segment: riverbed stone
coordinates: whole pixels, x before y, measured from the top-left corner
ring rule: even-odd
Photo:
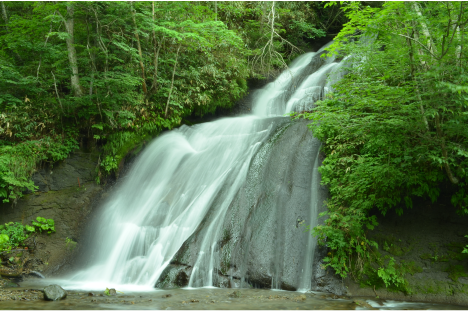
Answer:
[[[166,267],[166,269],[162,273],[160,277],[155,286],[157,288],[165,289],[174,288],[178,288],[187,286],[189,281],[189,276],[191,272],[191,268],[190,267],[171,264]]]
[[[53,284],[54,285],[50,285],[44,288],[44,296],[45,300],[49,300],[54,301],[65,299],[67,295],[67,292],[61,287],[59,285]]]

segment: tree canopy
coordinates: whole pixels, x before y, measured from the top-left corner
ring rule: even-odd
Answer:
[[[371,7],[358,2],[348,2],[341,7],[348,20],[328,52],[348,56],[342,69],[346,75],[334,87],[334,91],[317,104],[316,110],[303,115],[313,120],[311,128],[315,136],[325,142],[324,150],[326,157],[320,170],[323,184],[328,185],[331,193],[325,225],[315,228],[315,232],[332,250],[326,262],[344,277],[350,272],[356,276],[371,270],[388,285],[403,289],[402,272],[395,271],[391,257],[386,270],[378,270],[368,265],[377,244],[367,238],[367,232],[377,226],[376,209],[384,214],[392,208],[401,216],[406,208],[412,208],[415,197],[435,201],[446,196],[462,215],[468,213],[468,138],[467,55],[464,49],[468,19],[465,2],[385,2],[382,7]]]
[[[40,164],[65,159],[72,150],[92,145],[101,152],[97,173],[99,182],[101,175],[117,170],[124,156],[137,145],[164,130],[179,126],[187,116],[213,113],[218,107],[229,108],[247,91],[247,79],[268,77],[274,74],[308,46],[312,39],[325,36],[326,29],[336,28],[343,16],[332,18],[338,9],[324,9],[322,4],[310,2],[95,2],[2,2],[0,25],[0,194],[4,201],[15,202],[25,189],[35,190],[30,177]]]

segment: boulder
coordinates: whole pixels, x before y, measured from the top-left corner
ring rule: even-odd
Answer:
[[[170,264],[172,265],[168,265],[161,275],[158,281],[155,286],[157,288],[165,289],[174,288],[178,288],[188,286],[189,276],[191,272],[191,269],[185,266],[181,266]]]
[[[59,285],[53,284],[54,285],[50,285],[44,288],[44,296],[45,300],[49,300],[56,301],[61,300],[66,298],[67,294],[67,292],[61,287]]]
[[[209,285],[206,276],[209,272],[210,266],[202,263],[209,259],[200,258],[199,254],[214,253],[212,285],[222,287],[239,287],[274,288],[293,291],[302,288],[319,288],[338,294],[343,294],[342,286],[333,275],[315,275],[314,270],[321,266],[322,252],[315,252],[316,240],[305,230],[307,225],[313,226],[323,223],[323,218],[317,221],[318,214],[325,210],[324,202],[327,196],[327,189],[320,185],[320,176],[317,171],[322,159],[319,154],[320,142],[312,136],[305,120],[291,121],[287,118],[273,118],[268,120],[274,129],[269,140],[265,142],[251,161],[244,185],[240,189],[222,219],[215,211],[225,198],[223,189],[212,204],[212,208],[200,226],[184,244],[171,262],[175,270],[195,266],[192,286],[196,287]],[[212,223],[217,223],[217,232],[213,234]],[[233,282],[239,282],[239,285],[229,286]],[[160,282],[164,279],[165,275],[161,275]],[[317,276],[321,284],[317,286]]]

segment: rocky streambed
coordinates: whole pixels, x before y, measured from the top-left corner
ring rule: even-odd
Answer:
[[[0,289],[0,309],[29,309],[33,310],[54,309],[76,310],[83,309],[119,309],[126,310],[131,309],[140,310],[144,309],[175,310],[182,310],[189,309],[198,310],[207,309],[212,310],[237,309],[260,310],[264,309],[305,310],[386,309],[406,309],[412,310],[428,309],[443,310],[464,309],[461,306],[425,303],[412,303],[378,299],[368,299],[361,297],[348,297],[316,292],[303,293],[287,291],[277,291],[262,289],[225,289],[215,288],[181,289],[126,292],[118,291],[113,295],[106,295],[104,291],[86,291],[68,290],[67,298],[57,301],[46,301],[41,290],[47,282],[43,281],[38,283],[30,282],[24,282],[21,288]]]

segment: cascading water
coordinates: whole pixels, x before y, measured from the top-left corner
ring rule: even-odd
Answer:
[[[340,67],[332,59],[322,60],[320,52],[302,55],[274,81],[256,93],[253,109],[254,115],[223,119],[190,127],[184,126],[164,134],[157,138],[145,149],[111,199],[104,206],[94,244],[89,247],[94,251],[92,265],[74,274],[70,279],[76,288],[83,286],[100,288],[114,286],[118,288],[137,286],[144,288],[153,288],[182,246],[198,231],[204,232],[198,240],[188,287],[212,286],[222,260],[219,245],[228,210],[234,206],[241,189],[252,174],[252,167],[259,167],[262,154],[266,154],[268,142],[273,141],[287,128],[285,114],[294,111],[306,110],[326,92],[326,76]],[[318,151],[320,143],[314,139],[314,158],[307,163],[313,167],[309,182],[311,199],[308,204],[308,217],[297,222],[316,225],[318,205],[322,204],[316,197],[320,181],[318,172],[319,160]],[[315,239],[307,232],[307,239],[300,256],[302,270],[293,273],[298,280],[295,289],[311,289],[313,253],[316,245]],[[277,259],[271,269],[273,288],[281,288],[279,277],[284,270]],[[244,232],[256,230],[242,224]],[[279,199],[276,205],[286,204]],[[278,251],[275,256],[283,256]],[[244,245],[241,252],[244,256]],[[241,267],[239,271],[248,269]]]

